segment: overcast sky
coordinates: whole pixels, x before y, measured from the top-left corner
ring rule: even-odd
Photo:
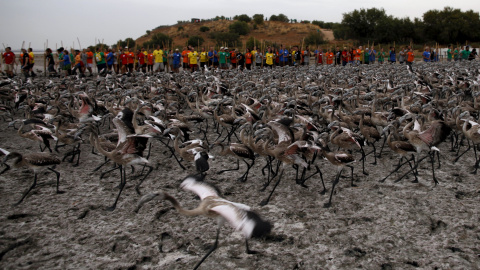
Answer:
[[[137,38],[160,25],[171,25],[176,24],[178,20],[189,20],[193,18],[209,19],[218,16],[232,17],[236,15],[245,14],[251,16],[255,14],[262,14],[266,17],[283,13],[290,19],[305,20],[319,20],[327,22],[340,22],[343,14],[362,8],[384,8],[387,14],[399,17],[421,18],[424,12],[433,9],[443,9],[446,5],[465,11],[471,9],[477,12],[480,10],[480,4],[478,0],[429,1],[407,0],[400,1],[372,0],[356,1],[352,0],[334,1],[302,0],[254,0],[231,1],[219,0],[214,1],[196,0],[171,1],[151,0],[138,0],[134,1],[120,0],[12,0],[0,0],[0,41],[6,46],[10,46],[17,51],[25,40],[25,47],[30,43],[34,50],[42,50],[48,38],[48,46],[54,49],[63,41],[63,45],[68,48],[72,46],[79,47],[77,37],[83,47],[94,44],[96,38],[110,45],[128,37]]]

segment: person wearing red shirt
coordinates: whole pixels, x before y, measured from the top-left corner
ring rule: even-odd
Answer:
[[[121,65],[122,63],[121,68],[121,72],[122,74],[126,72],[126,68],[128,63],[127,57],[126,50],[124,50],[120,49],[120,55]]]
[[[323,53],[323,49],[320,48],[317,53],[316,57],[317,61],[317,64],[322,65],[323,65],[323,58],[324,54]]]
[[[139,49],[137,52],[137,56],[136,56],[138,60],[138,65],[139,71],[141,68],[142,72],[146,72],[145,56],[141,50]]]
[[[5,50],[6,50],[5,53],[2,54],[2,58],[5,63],[5,72],[6,72],[8,77],[11,78],[13,77],[13,66],[15,62],[15,54],[11,51],[11,47],[6,47]]]
[[[237,59],[235,51],[235,49],[230,52],[230,57],[232,68],[232,69],[236,69],[237,65]]]
[[[93,59],[94,55],[90,48],[87,48],[87,53],[86,51],[87,57],[87,65],[86,67],[89,72],[90,72],[90,76],[93,76],[93,70],[92,72],[93,63]]]
[[[345,66],[348,62],[348,53],[346,47],[343,48],[345,49],[341,52],[342,66]]]

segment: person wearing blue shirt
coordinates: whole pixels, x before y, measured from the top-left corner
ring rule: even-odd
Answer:
[[[392,63],[392,64],[396,62],[396,54],[395,49],[394,47],[390,47],[389,58],[390,63]]]
[[[207,55],[210,68],[211,67],[217,67],[218,65],[218,61],[217,50],[216,52],[212,46],[210,49],[210,50]]]
[[[108,52],[106,60],[107,60],[107,64],[108,70],[111,70],[113,66],[114,62],[114,57],[113,53],[111,49],[108,49]]]
[[[288,65],[289,53],[289,51],[285,48],[283,51],[283,65]]]
[[[430,52],[429,47],[426,47],[425,50],[422,55],[423,57],[424,62],[429,62],[432,60],[430,59],[431,55]]]
[[[179,49],[176,49],[174,53],[172,54],[173,62],[173,72],[178,73],[179,71],[180,64],[181,60],[181,55],[179,51]]]
[[[370,64],[374,64],[375,60],[376,53],[377,53],[374,49],[372,45],[372,48],[369,53],[369,62]]]
[[[71,63],[69,54],[67,50],[64,50],[63,52],[64,54],[63,59],[58,62],[61,62],[63,65],[63,69],[65,72],[65,76],[67,76],[71,74]]]
[[[284,50],[283,45],[280,45],[279,56],[279,58],[280,66],[284,66]]]

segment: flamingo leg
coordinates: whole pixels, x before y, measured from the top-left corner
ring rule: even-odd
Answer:
[[[279,175],[278,174],[278,179],[273,188],[267,199],[262,201],[260,204],[262,206],[267,205],[276,188],[280,182],[282,178],[284,170],[283,167],[282,169]]]
[[[13,205],[15,206],[19,205],[24,199],[32,189],[36,186],[37,180],[37,173],[34,174],[34,179],[33,183],[29,188],[23,195],[21,199],[16,203]]]

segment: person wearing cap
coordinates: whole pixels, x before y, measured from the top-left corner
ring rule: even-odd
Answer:
[[[226,47],[224,48],[226,60],[226,68],[229,69],[230,69],[231,65],[230,53],[228,47]]]
[[[181,60],[182,55],[180,53],[178,47],[172,55],[172,61],[173,69],[172,67],[173,72],[178,73],[179,71]]]

